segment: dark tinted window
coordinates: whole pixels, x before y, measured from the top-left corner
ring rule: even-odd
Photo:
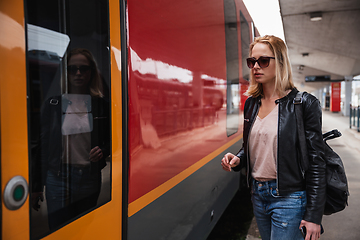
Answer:
[[[230,136],[238,131],[239,121],[239,104],[240,100],[239,91],[239,57],[238,46],[239,42],[238,37],[238,29],[236,12],[236,8],[234,0],[224,0],[225,27],[226,49],[226,62],[227,84],[226,94],[227,104],[227,135]]]
[[[90,0],[55,1],[39,0],[30,0],[26,2],[27,30],[27,56],[29,108],[29,131],[31,206],[31,238],[36,239],[42,237],[59,228],[101,205],[111,200],[111,174],[110,101],[109,95],[110,90],[108,5],[108,1]]]
[[[241,38],[242,66],[242,76],[245,80],[249,80],[250,76],[250,69],[247,67],[246,58],[248,58],[249,54],[250,36],[250,32],[249,25],[246,19],[240,10],[240,22]]]

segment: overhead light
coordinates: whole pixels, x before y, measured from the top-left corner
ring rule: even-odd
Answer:
[[[310,20],[314,22],[317,21],[321,21],[322,19],[322,12],[311,12],[310,15]]]
[[[302,53],[303,58],[304,57],[309,56],[309,53],[305,52],[306,53]]]
[[[298,68],[298,70],[302,71],[302,69],[303,71],[305,66],[304,65],[299,65]]]

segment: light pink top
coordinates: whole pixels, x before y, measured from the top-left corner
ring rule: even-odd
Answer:
[[[63,142],[63,151],[62,162],[65,164],[70,164],[84,167],[90,165],[90,159],[89,161],[91,146],[91,132],[93,128],[93,123],[89,120],[92,119],[91,106],[91,95],[73,94],[64,94],[62,102],[63,104],[63,122],[62,126]]]
[[[250,160],[250,166],[252,170],[252,177],[259,181],[267,181],[272,180],[277,178],[277,163],[276,165],[277,157],[277,142],[278,120],[278,106],[276,106],[267,116],[262,119],[257,116],[254,124],[251,131],[250,136],[249,142]]]

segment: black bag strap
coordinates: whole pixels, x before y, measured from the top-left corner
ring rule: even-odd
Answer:
[[[336,138],[342,136],[341,132],[336,129],[333,130],[323,134],[323,138],[325,142],[328,140]]]
[[[304,125],[303,120],[303,113],[302,108],[303,96],[302,98],[303,92],[298,92],[296,96],[293,101],[295,107],[295,111],[297,126],[299,141],[301,156],[301,164],[303,177],[304,177],[309,165],[309,162],[307,152],[306,141]]]

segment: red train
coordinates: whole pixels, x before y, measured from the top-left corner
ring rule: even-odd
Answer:
[[[240,148],[242,140],[242,112],[249,75],[244,59],[248,56],[248,47],[253,38],[259,35],[242,0],[174,0],[160,1],[138,0],[119,1],[91,0],[30,0],[15,0],[0,4],[1,98],[0,102],[1,150],[2,239],[120,239],[124,240],[153,239],[206,239],[239,187],[239,174],[226,174],[221,168],[220,161],[225,152],[235,152]],[[98,149],[99,157],[94,160],[92,152]]]

